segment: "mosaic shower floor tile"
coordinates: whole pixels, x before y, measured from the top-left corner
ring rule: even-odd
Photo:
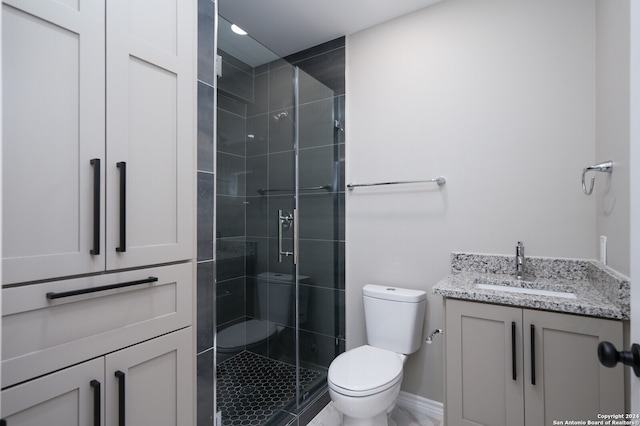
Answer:
[[[259,426],[267,424],[272,417],[277,414],[295,399],[295,391],[296,379],[294,366],[259,355],[245,351],[219,364],[217,368],[217,409],[222,411],[222,420],[223,426]],[[300,367],[300,384],[303,389],[314,382],[323,379],[326,374]]]

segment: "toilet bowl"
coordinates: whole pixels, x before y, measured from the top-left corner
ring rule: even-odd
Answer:
[[[339,355],[331,364],[328,373],[328,386],[330,396],[336,408],[343,413],[343,424],[351,426],[360,425],[365,426],[387,426],[387,414],[394,405],[400,390],[403,376],[403,364],[406,356],[390,351],[365,345]]]
[[[421,347],[423,324],[426,306],[426,292],[385,286],[368,285],[363,288],[363,296],[368,344],[347,351],[335,358],[329,367],[327,380],[330,396],[336,409],[343,413],[343,426],[389,426],[388,414],[395,406],[403,378],[403,366],[407,355],[416,352]]]

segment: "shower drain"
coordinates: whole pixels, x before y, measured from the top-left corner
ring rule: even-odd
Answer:
[[[238,394],[245,395],[249,395],[255,392],[256,391],[256,387],[251,385],[248,385],[244,386],[238,390]]]

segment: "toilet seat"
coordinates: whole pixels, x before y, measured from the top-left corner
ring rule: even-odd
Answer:
[[[217,351],[224,353],[231,353],[245,348],[254,346],[263,342],[276,333],[278,327],[273,323],[257,319],[250,320],[234,324],[219,331],[217,335]]]
[[[403,361],[400,355],[394,352],[370,346],[366,345],[342,353],[331,363],[328,373],[328,384],[335,391],[346,396],[363,397],[378,393],[390,388],[402,380]]]

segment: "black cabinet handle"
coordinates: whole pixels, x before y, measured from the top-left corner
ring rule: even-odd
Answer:
[[[532,323],[530,326],[531,336],[531,370],[531,385],[535,385],[536,372],[535,365],[535,327]]]
[[[100,158],[90,159],[90,163],[93,167],[94,176],[93,181],[93,247],[90,251],[90,254],[95,255],[100,255],[100,220],[101,214],[100,210],[101,184],[100,185],[101,162]]]
[[[94,426],[100,426],[101,398],[101,385],[99,381],[95,380],[91,380],[90,385],[93,388],[94,392]]]
[[[0,426],[7,426],[7,423],[5,419],[0,419]]]
[[[511,333],[512,343],[511,347],[512,351],[512,378],[514,381],[517,380],[517,376],[516,355],[516,323],[512,321],[511,328]]]
[[[120,210],[119,214],[120,218],[120,245],[116,248],[116,252],[126,252],[126,162],[118,162],[116,165],[120,171]]]
[[[118,380],[118,406],[119,404],[118,413],[118,426],[125,426],[125,373],[119,370],[115,372],[115,376]]]
[[[148,277],[148,278],[140,280],[133,281],[122,283],[113,284],[89,288],[74,290],[63,292],[50,292],[46,294],[47,299],[51,300],[85,294],[109,290],[143,284],[150,283],[159,281],[157,277]]]

